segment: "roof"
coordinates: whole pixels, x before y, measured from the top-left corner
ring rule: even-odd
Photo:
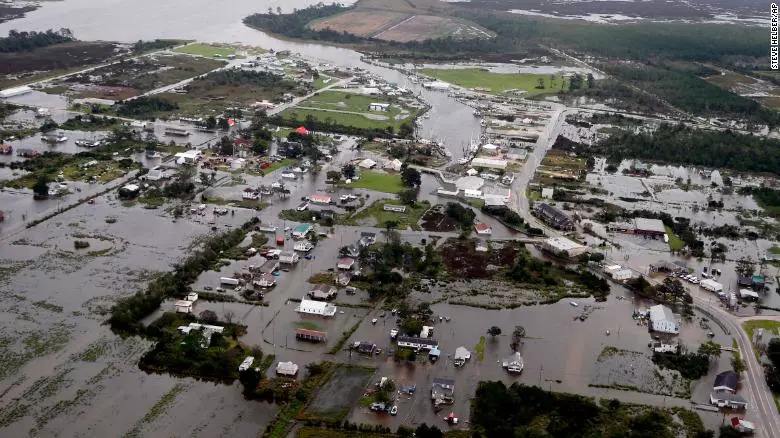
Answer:
[[[721,373],[716,376],[713,388],[727,388],[733,391],[735,391],[737,387],[738,379],[738,375],[733,371],[729,370]]]
[[[279,362],[276,368],[276,372],[280,374],[291,375],[296,374],[298,370],[298,365],[290,361],[288,362]]]
[[[672,310],[668,307],[659,304],[654,306],[650,307],[650,321],[659,321],[663,320],[670,321],[676,323],[676,319]]]
[[[494,159],[485,158],[481,157],[477,157],[472,160],[471,165],[477,167],[489,167],[494,168],[505,169],[508,164],[506,160]]]
[[[576,242],[571,240],[564,237],[556,237],[552,238],[548,238],[545,243],[559,251],[569,251],[584,248],[584,246]]]
[[[293,230],[294,233],[298,233],[303,234],[307,233],[314,227],[310,224],[301,224],[296,226]]]
[[[742,396],[726,391],[715,391],[710,395],[713,399],[726,401],[739,404],[747,404],[747,402]]]
[[[348,257],[343,257],[338,259],[337,265],[340,266],[352,266],[355,262],[354,258]]]
[[[658,219],[636,218],[634,220],[635,229],[643,231],[648,231],[661,233],[665,233],[666,231],[665,227],[662,221]]]
[[[326,332],[301,328],[297,328],[299,329],[296,329],[296,335],[304,336],[306,337],[321,338],[325,338],[327,334]]]
[[[305,126],[300,126],[294,131],[297,133],[301,135],[309,135],[309,130],[304,127]]]
[[[311,300],[305,298],[301,300],[300,304],[297,309],[300,312],[305,313],[322,315],[327,316],[331,316],[336,314],[337,308],[333,305],[327,302]]]
[[[336,289],[335,288],[335,287],[331,285],[325,284],[318,284],[311,288],[312,291],[316,291],[329,292]]]
[[[322,194],[314,194],[316,195],[312,195],[309,197],[310,201],[317,202],[329,203],[332,199],[331,196]]]
[[[397,336],[397,343],[410,343],[426,345],[435,346],[439,344],[435,339],[427,338],[422,338],[410,336]]]
[[[474,225],[477,232],[485,232],[490,230],[491,229],[490,225],[489,225],[485,223],[478,223]]]
[[[466,360],[470,359],[471,354],[470,354],[469,350],[462,346],[458,347],[455,351],[454,358],[456,360]]]

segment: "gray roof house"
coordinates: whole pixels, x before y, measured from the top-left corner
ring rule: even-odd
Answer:
[[[715,379],[713,386],[713,391],[717,392],[720,391],[727,391],[732,393],[736,393],[738,381],[738,376],[736,372],[730,370],[718,374]]]

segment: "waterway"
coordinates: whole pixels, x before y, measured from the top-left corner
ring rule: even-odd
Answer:
[[[430,104],[433,117],[421,121],[420,136],[443,140],[454,157],[460,156],[463,145],[480,133],[479,120],[473,116],[472,109],[441,92],[429,91],[408,81],[403,74],[395,70],[361,62],[361,54],[353,50],[325,45],[282,40],[245,26],[241,20],[248,15],[269,10],[286,12],[316,4],[315,0],[268,0],[260,1],[240,0],[227,6],[218,2],[199,0],[192,1],[176,0],[163,3],[150,0],[110,0],[98,3],[88,0],[65,0],[60,2],[45,2],[42,7],[23,18],[0,24],[0,35],[5,35],[10,30],[40,30],[68,28],[81,40],[96,40],[130,42],[160,38],[177,38],[211,42],[221,42],[247,44],[275,50],[290,50],[320,62],[346,67],[360,67],[399,85],[412,90]]]

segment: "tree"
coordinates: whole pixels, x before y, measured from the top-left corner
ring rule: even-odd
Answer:
[[[417,200],[418,194],[418,190],[413,188],[403,190],[398,194],[401,201],[404,204],[413,206]]]
[[[326,181],[330,183],[335,183],[339,181],[341,176],[341,173],[337,171],[328,171],[326,174]]]
[[[32,189],[35,196],[38,197],[44,198],[48,196],[48,192],[49,190],[48,186],[49,180],[45,175],[40,175],[36,181]]]
[[[212,130],[216,128],[217,124],[217,122],[216,118],[212,115],[206,119],[205,124],[206,129]]]
[[[421,184],[421,176],[420,172],[413,168],[406,166],[403,167],[401,174],[401,178],[404,185],[408,187],[419,187]]]
[[[219,148],[219,152],[221,155],[232,156],[234,152],[234,145],[230,138],[226,136],[223,136],[220,141]]]
[[[218,318],[217,313],[211,310],[204,310],[199,314],[199,318],[202,322],[210,324],[217,322]]]
[[[229,311],[225,311],[223,315],[224,316],[224,320],[229,324],[231,324],[235,315],[233,311],[227,310]]]
[[[721,353],[721,345],[715,342],[711,341],[706,342],[701,344],[698,349],[698,353],[706,355],[711,358],[716,358],[720,357]]]
[[[407,317],[402,322],[400,326],[402,332],[408,335],[414,336],[419,335],[422,330],[423,322],[417,318]]]
[[[423,422],[416,430],[414,435],[418,438],[443,438],[443,433],[438,427],[434,426],[429,426]]]
[[[500,335],[502,331],[500,327],[494,326],[493,326],[488,329],[487,333],[493,337]]]
[[[780,338],[774,338],[770,340],[770,341],[767,347],[766,353],[767,357],[772,363],[774,367],[780,369]]]
[[[740,374],[746,370],[746,366],[744,362],[738,354],[737,354],[732,357],[731,362],[732,368],[735,373]]]
[[[224,130],[225,131],[229,130],[230,126],[228,122],[225,118],[219,118],[217,122],[217,125],[220,130]]]
[[[511,347],[514,351],[518,350],[522,342],[522,338],[526,337],[526,331],[524,327],[519,325],[514,327],[515,328],[512,334],[512,340]]]
[[[346,179],[351,179],[355,177],[356,173],[356,169],[354,165],[350,163],[349,163],[345,165],[344,165],[341,170],[342,173]]]

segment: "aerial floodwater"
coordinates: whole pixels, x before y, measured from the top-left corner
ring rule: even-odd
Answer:
[[[339,5],[313,0],[44,0],[22,5],[0,3],[0,61],[0,437],[173,437],[352,438],[555,436],[733,437],[780,438],[780,100],[780,75],[764,65],[768,35],[735,20],[717,24],[733,0],[676,0],[552,2],[545,0],[346,0]]]

